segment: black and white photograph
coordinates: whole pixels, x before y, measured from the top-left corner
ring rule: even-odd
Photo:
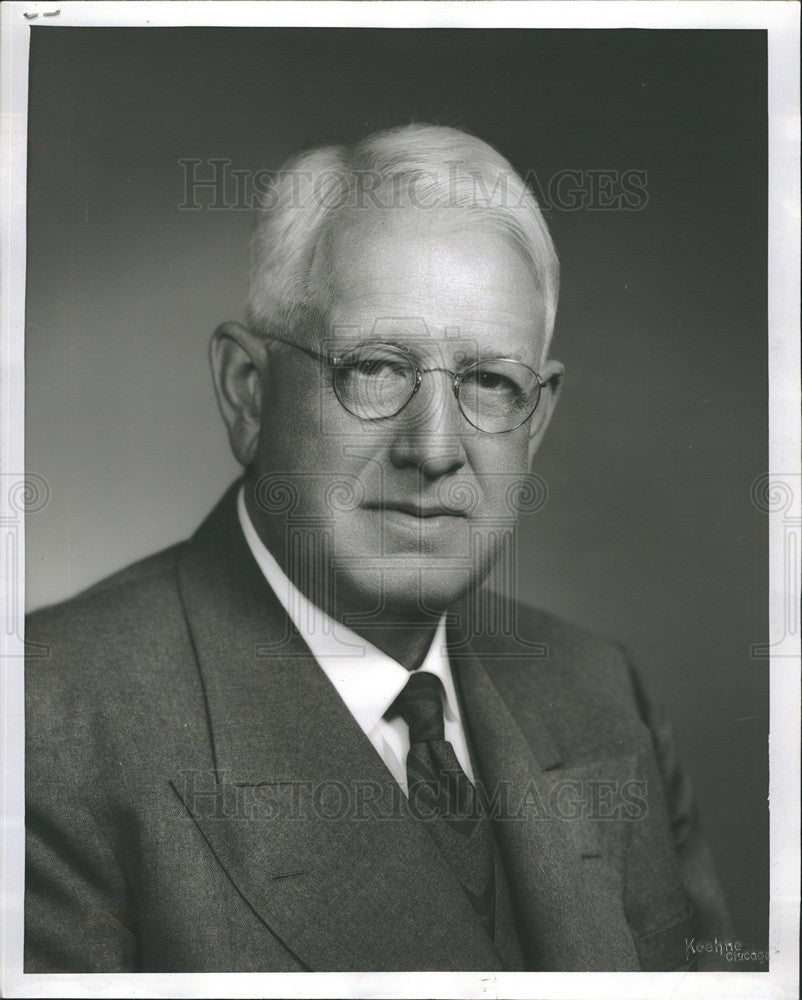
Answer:
[[[6,3],[2,11],[3,234],[2,344],[3,720],[3,994],[9,996],[486,996],[790,997],[797,995],[799,908],[799,571],[802,488],[799,460],[799,5],[791,3]]]

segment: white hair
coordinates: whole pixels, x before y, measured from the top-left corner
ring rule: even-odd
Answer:
[[[531,265],[543,302],[543,359],[547,351],[555,323],[559,286],[559,261],[535,196],[506,159],[487,143],[458,129],[426,124],[414,124],[376,133],[354,147],[328,146],[305,152],[287,162],[274,176],[263,201],[251,247],[251,269],[248,302],[248,320],[253,329],[264,334],[286,335],[300,324],[325,325],[327,304],[320,283],[313,281],[313,264],[318,247],[334,220],[359,209],[371,212],[401,208],[411,211],[456,210],[460,220],[496,229],[511,239]]]

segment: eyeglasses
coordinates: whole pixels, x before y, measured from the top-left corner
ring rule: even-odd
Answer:
[[[326,363],[332,371],[334,392],[342,406],[350,413],[362,419],[374,421],[394,417],[406,407],[418,390],[425,373],[443,372],[450,377],[460,410],[467,421],[481,431],[494,434],[512,431],[527,421],[538,405],[542,388],[559,378],[558,374],[544,381],[536,371],[520,361],[503,357],[483,359],[470,364],[456,372],[440,367],[421,368],[409,352],[399,346],[377,342],[364,343],[337,355],[321,353],[281,337],[262,334],[268,339],[282,343]]]

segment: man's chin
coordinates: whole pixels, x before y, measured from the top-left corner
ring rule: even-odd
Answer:
[[[394,620],[410,624],[426,622],[441,615],[464,597],[479,581],[475,569],[461,565],[450,565],[440,562],[433,564],[431,559],[409,558],[389,560],[380,570],[366,570],[359,573],[349,573],[346,586],[339,590],[345,606],[365,608],[364,613],[352,612],[357,618],[364,620],[374,615],[377,620]]]

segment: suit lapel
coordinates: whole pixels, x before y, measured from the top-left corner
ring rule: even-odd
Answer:
[[[238,526],[233,489],[184,549],[179,561],[179,585],[205,691],[215,769],[213,788],[198,790],[185,773],[175,776],[173,786],[227,874],[254,912],[306,968],[314,970],[429,969],[500,969],[498,958],[457,882],[420,823],[411,814],[398,785],[289,621],[254,561]]]
[[[635,757],[603,762],[593,761],[562,769],[559,753],[535,706],[538,691],[533,683],[532,702],[525,707],[524,733],[482,664],[463,644],[461,654],[451,656],[482,781],[492,805],[495,794],[495,829],[514,899],[522,948],[528,968],[539,970],[635,970],[639,968],[632,938],[623,912],[620,861],[623,854],[627,823],[601,824],[579,813],[571,818],[571,808],[560,795],[585,790],[589,779],[614,774],[617,779],[634,775]]]

